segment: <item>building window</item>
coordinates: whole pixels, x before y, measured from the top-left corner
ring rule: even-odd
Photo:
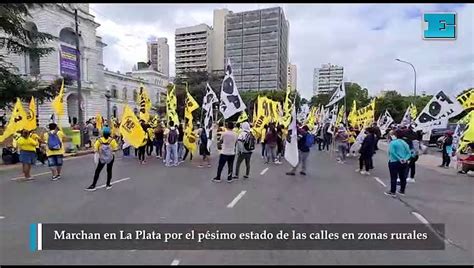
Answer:
[[[113,117],[116,118],[117,118],[117,106],[114,105],[112,110],[113,112]]]
[[[137,91],[138,90],[134,89],[133,94],[133,99],[136,103],[138,96],[137,95]]]
[[[75,33],[69,28],[65,28],[60,31],[60,41],[75,47],[76,45],[76,40]]]
[[[128,91],[126,87],[124,87],[123,90],[123,99],[126,100],[128,99]]]
[[[25,73],[28,74],[35,76],[40,74],[40,58],[37,56],[26,54],[25,57]],[[35,47],[37,46],[37,42],[36,37],[37,39],[38,30],[36,24],[32,22],[28,22],[25,24],[25,28],[27,32],[27,37],[30,47]]]
[[[111,93],[111,97],[113,98],[117,98],[118,97],[118,93],[115,85],[112,85]]]

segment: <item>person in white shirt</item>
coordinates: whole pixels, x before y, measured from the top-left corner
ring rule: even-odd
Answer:
[[[233,182],[232,176],[233,172],[233,164],[235,157],[235,150],[237,139],[237,134],[233,131],[234,125],[233,121],[227,123],[226,131],[222,133],[219,141],[218,142],[222,144],[222,149],[220,153],[219,161],[218,165],[217,176],[211,180],[214,182],[221,182],[221,174],[225,164],[227,163],[228,169],[227,182]]]

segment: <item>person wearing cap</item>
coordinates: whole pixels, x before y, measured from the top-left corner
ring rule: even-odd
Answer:
[[[110,128],[104,127],[102,130],[102,136],[98,139],[96,141],[94,145],[94,150],[99,156],[99,161],[98,161],[93,180],[93,183],[89,187],[84,190],[89,191],[95,191],[97,182],[101,172],[105,165],[107,165],[107,179],[106,188],[107,190],[112,188],[111,182],[112,176],[112,170],[114,162],[114,152],[118,150],[118,145],[115,139],[112,138]]]
[[[448,131],[447,133],[446,131],[445,137],[443,141],[442,150],[442,164],[438,167],[442,167],[448,169],[450,164],[452,152],[453,152],[453,131]]]

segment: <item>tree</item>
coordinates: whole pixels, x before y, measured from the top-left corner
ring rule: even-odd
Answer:
[[[8,54],[27,55],[31,58],[38,59],[54,51],[54,47],[43,47],[55,37],[49,34],[28,29],[25,24],[28,17],[31,17],[29,9],[38,7],[42,8],[44,4],[33,4],[10,3],[6,4],[0,4],[0,32],[4,33],[0,38],[0,49],[7,52],[6,54],[0,54],[0,108],[11,107],[17,96],[24,100],[28,100],[33,96],[42,102],[47,99],[48,101],[57,94],[57,80],[51,85],[44,85],[39,82],[26,79],[16,73],[17,69],[14,65],[7,61],[4,55]]]

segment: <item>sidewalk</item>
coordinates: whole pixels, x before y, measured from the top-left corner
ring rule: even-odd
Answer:
[[[446,169],[438,167],[442,162],[442,158],[441,155],[423,154],[424,155],[420,155],[419,160],[416,162],[418,166],[419,165],[424,167],[438,172],[442,174],[449,175],[457,174],[456,163],[453,158],[452,160],[449,169]],[[388,148],[388,143],[384,140],[380,140],[378,144],[379,149],[383,151],[387,152]]]
[[[64,158],[68,158],[85,155],[94,153],[93,152],[92,148],[88,150],[80,151],[73,153],[68,153],[64,154]],[[21,163],[19,163],[11,165],[6,165],[2,163],[1,165],[0,163],[0,172],[3,171],[9,170],[22,167],[21,166]]]

